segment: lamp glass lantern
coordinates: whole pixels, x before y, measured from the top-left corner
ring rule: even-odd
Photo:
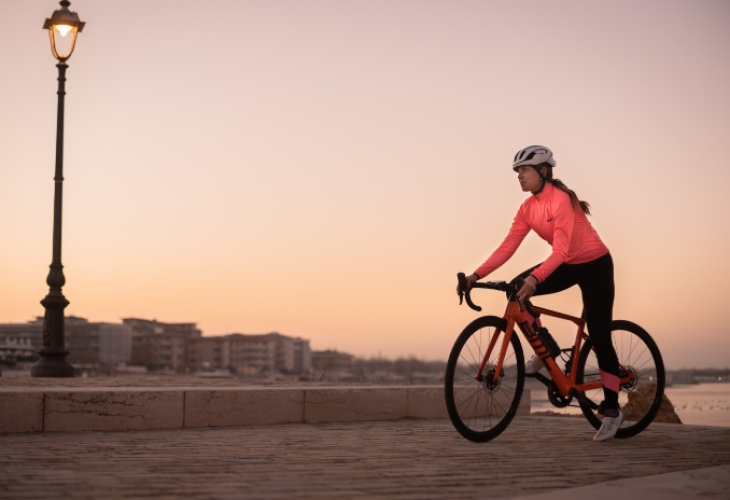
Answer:
[[[52,52],[55,58],[62,63],[66,61],[71,55],[74,49],[78,33],[82,31],[85,24],[76,13],[69,10],[70,2],[66,0],[60,1],[61,8],[55,11],[51,17],[46,19],[42,28],[48,30],[49,34]]]

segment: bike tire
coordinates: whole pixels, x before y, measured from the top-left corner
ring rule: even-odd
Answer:
[[[517,334],[513,332],[505,357],[502,376],[497,384],[490,383],[489,372],[494,373],[501,346],[501,337],[498,341],[487,363],[485,371],[486,375],[481,382],[475,378],[490,342],[494,335],[503,335],[507,327],[506,320],[493,316],[484,316],[467,325],[457,339],[450,353],[445,375],[445,398],[449,417],[456,430],[466,439],[476,442],[484,442],[495,438],[505,430],[518,410],[524,386],[524,361],[523,352]]]
[[[620,386],[619,402],[624,419],[616,435],[617,438],[625,438],[633,436],[647,428],[661,407],[665,385],[665,372],[662,358],[658,347],[650,335],[638,325],[629,321],[617,320],[612,323],[612,339],[620,364],[635,373],[635,380],[630,384]],[[596,357],[589,338],[581,349],[576,377],[577,384],[601,379]],[[602,422],[600,414],[582,402],[581,409],[585,417],[594,428],[598,429]],[[603,387],[583,393],[596,404],[603,400]]]

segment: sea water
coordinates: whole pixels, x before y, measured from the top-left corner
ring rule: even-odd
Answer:
[[[702,383],[696,384],[682,385],[678,384],[665,388],[665,394],[674,406],[676,412],[683,424],[691,425],[708,426],[730,427],[730,383]],[[576,406],[570,406],[563,408],[556,408],[548,401],[546,388],[538,382],[530,381],[525,387],[531,389],[531,412],[538,412],[549,411],[566,414],[582,414],[580,408]]]
[[[665,394],[674,405],[675,411],[683,423],[691,425],[697,425],[730,427],[730,383],[702,383],[687,385],[675,385],[665,388]]]

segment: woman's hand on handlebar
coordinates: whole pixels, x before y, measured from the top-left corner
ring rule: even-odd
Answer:
[[[517,292],[517,296],[518,300],[523,301],[527,300],[535,293],[537,285],[537,279],[533,275],[529,275],[528,277],[524,279],[523,284],[519,291]]]
[[[472,274],[472,275],[466,277],[466,288],[462,289],[460,285],[457,285],[457,295],[460,295],[465,292],[471,290],[471,289],[476,282],[480,279],[476,274]]]

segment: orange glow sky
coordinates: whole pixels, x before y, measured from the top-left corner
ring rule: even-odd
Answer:
[[[592,222],[613,253],[617,271],[616,317],[634,320],[654,334],[669,368],[730,366],[730,319],[726,316],[730,283],[730,2],[725,0],[503,1],[392,1],[75,0],[70,7],[86,22],[67,72],[63,246],[68,314],[112,323],[130,317],[197,323],[206,335],[277,332],[310,339],[313,350],[336,349],[362,356],[445,358],[459,331],[477,315],[459,303],[454,291],[457,271],[472,272],[504,237],[523,195],[509,164],[516,150],[534,143],[551,146],[558,162],[555,174],[593,206]],[[0,31],[3,61],[0,101],[0,322],[25,322],[41,314],[51,256],[57,71],[42,24],[59,5],[54,1],[28,0],[3,3],[10,20]],[[506,280],[548,256],[549,246],[532,234],[511,261],[491,277]],[[578,314],[581,308],[577,290],[534,302]],[[503,313],[503,295],[484,291],[474,298],[493,314]]]

